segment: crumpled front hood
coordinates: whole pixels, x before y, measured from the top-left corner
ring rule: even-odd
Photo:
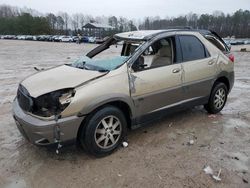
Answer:
[[[37,97],[44,94],[61,89],[68,88],[73,88],[88,81],[102,76],[106,74],[106,72],[102,72],[87,70],[76,68],[70,66],[64,65],[61,66],[40,72],[39,72],[31,76],[24,80],[21,84],[28,90],[29,94],[33,97]]]

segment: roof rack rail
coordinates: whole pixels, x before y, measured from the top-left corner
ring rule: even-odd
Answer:
[[[167,29],[185,29],[189,30],[194,29],[190,26],[171,26],[169,27],[164,28]]]

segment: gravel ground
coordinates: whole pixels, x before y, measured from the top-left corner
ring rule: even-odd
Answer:
[[[236,78],[234,87],[228,98],[228,102],[223,111],[215,116],[209,116],[201,106],[178,113],[173,116],[155,122],[145,127],[129,132],[128,137],[129,147],[121,148],[116,152],[108,157],[96,159],[87,155],[82,151],[74,146],[64,148],[60,154],[56,155],[55,151],[34,146],[24,140],[18,131],[12,117],[11,106],[19,82],[29,75],[35,73],[34,66],[45,68],[69,62],[93,48],[96,45],[84,44],[78,45],[74,44],[0,40],[0,132],[0,187],[17,188],[31,187],[35,188],[98,187],[142,187],[146,188],[159,187],[223,187],[227,188],[234,187],[250,187],[250,57],[250,52],[235,52],[236,63],[235,64]],[[216,173],[221,169],[221,181],[217,182],[204,173],[203,169],[208,164]],[[233,46],[233,51],[239,51],[239,47]],[[191,140],[195,140],[193,145],[187,144]]]

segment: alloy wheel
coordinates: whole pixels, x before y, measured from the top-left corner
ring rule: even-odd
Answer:
[[[217,90],[214,97],[214,105],[216,109],[218,109],[222,108],[225,102],[226,98],[226,90],[225,92],[224,88],[221,88]]]
[[[99,122],[97,127],[95,131],[95,141],[98,147],[105,149],[108,149],[114,146],[118,141],[121,135],[122,131],[122,126],[120,120],[116,117],[112,115],[111,116],[107,116],[105,117]]]

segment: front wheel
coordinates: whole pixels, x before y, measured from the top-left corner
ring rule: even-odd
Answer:
[[[79,139],[81,144],[86,151],[94,156],[99,157],[105,156],[111,154],[115,150],[116,150],[123,140],[126,134],[127,130],[127,124],[126,119],[122,111],[115,107],[111,106],[107,106],[97,111],[88,118],[86,123],[81,131],[80,137]]]
[[[205,109],[209,112],[207,113],[215,114],[221,111],[225,105],[225,104],[227,100],[228,91],[227,87],[224,83],[218,82],[219,83],[215,83],[215,85],[212,90],[208,103],[204,105]]]

